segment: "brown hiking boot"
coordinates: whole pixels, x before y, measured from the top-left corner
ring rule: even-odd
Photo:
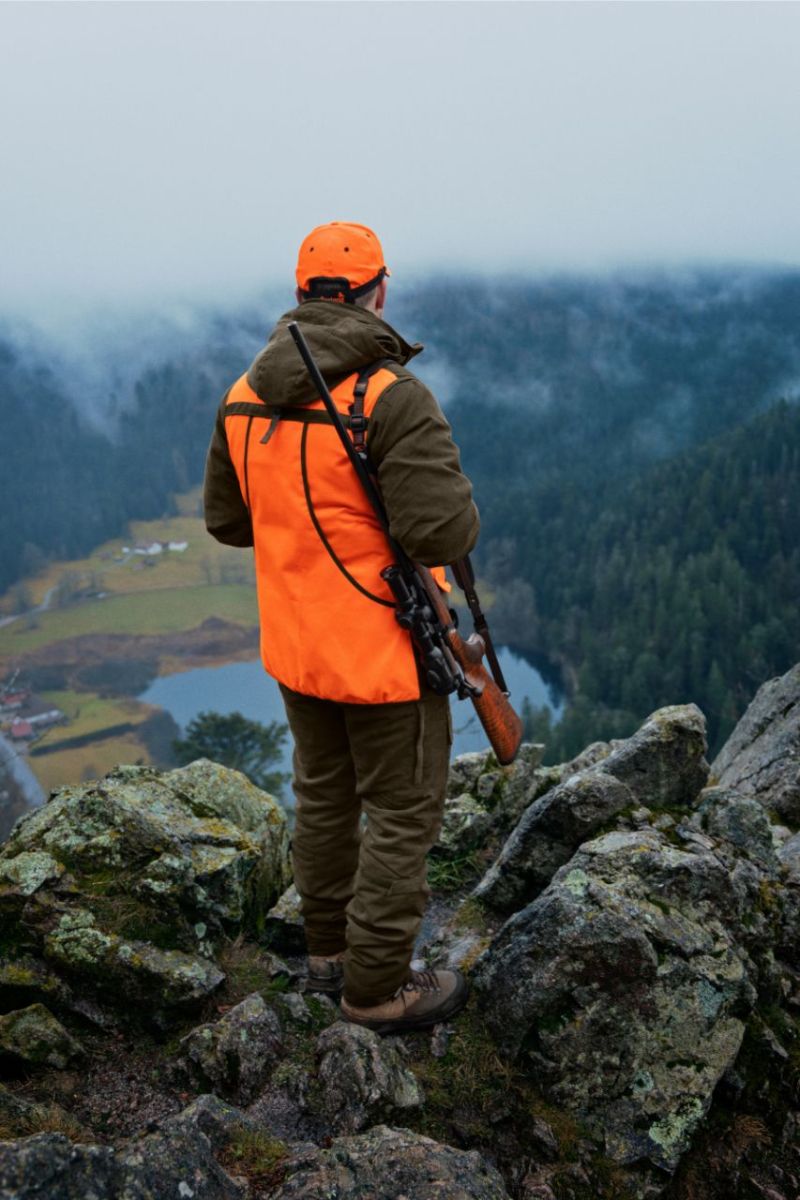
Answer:
[[[411,969],[407,980],[389,1000],[375,1006],[359,1007],[351,1004],[343,998],[339,1007],[344,1020],[366,1026],[380,1034],[397,1033],[427,1028],[450,1018],[463,1008],[467,1000],[469,989],[466,978],[456,970],[430,970],[419,971]]]
[[[303,990],[307,992],[323,993],[332,996],[338,997],[341,993],[343,985],[343,971],[342,960],[344,956],[344,950],[335,955],[329,956],[308,956],[308,971]]]

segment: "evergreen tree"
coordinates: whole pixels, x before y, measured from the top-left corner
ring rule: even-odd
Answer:
[[[173,748],[179,764],[183,765],[200,758],[206,758],[242,772],[260,789],[279,795],[289,775],[271,769],[280,760],[288,729],[286,725],[274,721],[267,725],[245,718],[239,711],[225,715],[214,712],[202,712],[187,725],[185,737],[174,741]]]

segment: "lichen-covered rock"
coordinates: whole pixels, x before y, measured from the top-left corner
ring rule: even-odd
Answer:
[[[646,803],[651,811],[664,807],[686,806],[695,800],[707,777],[705,722],[702,714],[694,705],[668,707],[655,712],[631,738],[617,743],[606,752],[602,744],[597,747],[597,755],[588,755],[591,764],[566,778],[530,803],[493,864],[473,893],[484,904],[502,913],[513,912],[538,894],[583,841],[598,832],[616,815]]]
[[[363,1134],[335,1139],[328,1150],[320,1150],[311,1145],[301,1148],[288,1164],[286,1179],[271,1195],[271,1200],[347,1200],[400,1200],[509,1200],[499,1173],[476,1152],[458,1150],[407,1130],[378,1125]]]
[[[777,814],[795,828],[800,827],[800,662],[784,675],[767,682],[761,687],[712,765],[712,772],[719,784],[756,799],[761,805]]]
[[[743,1038],[745,1020],[755,999],[749,956],[736,939],[758,901],[759,876],[754,869],[734,872],[712,851],[690,842],[688,850],[672,845],[655,830],[609,833],[583,845],[538,898],[507,921],[475,969],[475,984],[489,1028],[505,1053],[526,1064],[550,1101],[581,1119],[605,1145],[606,1154],[621,1164],[647,1159],[658,1167],[672,1171],[689,1145],[692,1134],[708,1110],[716,1083],[735,1059]]]
[[[203,1083],[242,1103],[251,1103],[266,1084],[281,1054],[281,1030],[278,1018],[259,993],[252,993],[215,1022],[197,1027],[180,1041],[191,1070]]]
[[[45,884],[57,881],[66,869],[51,855],[44,851],[22,851],[13,857],[0,860],[0,899],[5,903],[10,896],[26,897],[31,895]]]
[[[784,841],[777,852],[777,856],[791,882],[800,885],[800,834],[794,834]]]
[[[777,910],[780,922],[780,932],[776,952],[783,963],[788,965],[793,971],[800,971],[800,834],[794,834],[782,843],[776,853],[781,869],[781,887],[771,887],[769,894],[772,904]]]
[[[73,1143],[61,1133],[42,1133],[10,1142],[0,1142],[0,1196],[9,1200],[126,1200],[226,1200],[245,1200],[247,1187],[235,1181],[215,1162],[208,1139],[200,1132],[187,1133],[176,1131],[170,1134],[157,1133],[128,1145],[125,1149]]]
[[[0,1015],[0,1056],[7,1055],[30,1064],[64,1068],[73,1060],[80,1058],[85,1053],[81,1045],[44,1005],[36,1003],[23,1009]]]
[[[278,951],[287,954],[303,954],[306,950],[304,923],[301,910],[301,899],[293,882],[267,913],[263,923],[262,938],[264,942]]]
[[[67,983],[42,960],[31,954],[23,954],[13,958],[0,955],[0,1010],[26,1006],[38,1000],[47,1003],[53,1002],[60,1007],[75,1009],[75,999]]]
[[[454,797],[465,792],[472,792],[475,788],[479,778],[484,772],[497,766],[496,760],[490,749],[482,751],[465,753],[454,758],[450,764],[448,777],[447,790],[448,797]]]
[[[494,823],[492,815],[477,798],[466,792],[456,797],[446,800],[441,831],[437,844],[437,851],[455,855],[467,852],[484,843],[487,834],[492,828]]]
[[[756,800],[725,787],[714,787],[705,789],[697,814],[700,827],[714,838],[728,843],[739,852],[753,858],[766,869],[774,870],[778,865],[770,822],[764,809]]]
[[[494,863],[475,889],[474,896],[482,903],[500,912],[512,912],[537,895],[548,883],[557,869],[570,858],[576,847],[600,828],[612,817],[635,803],[633,794],[627,786],[606,773],[590,768],[550,790],[528,807]]]
[[[335,1023],[320,1034],[316,1046],[319,1063],[319,1080],[322,1086],[322,1107],[324,1115],[337,1133],[355,1133],[383,1119],[393,1119],[398,1113],[420,1107],[423,1101],[421,1088],[414,1076],[406,1067],[397,1048],[386,1041],[382,1041],[374,1031],[355,1025]]]
[[[484,843],[490,834],[504,834],[512,826],[531,799],[531,788],[538,785],[537,769],[545,746],[537,743],[523,743],[513,764],[503,768],[499,765],[491,751],[469,753],[457,757],[451,764],[441,833],[437,846],[438,853],[462,854]]]
[[[147,1010],[156,1015],[163,1009],[190,1009],[198,1005],[223,983],[225,975],[212,961],[174,950],[161,950],[147,942],[125,939],[103,930],[98,926],[92,913],[84,909],[74,909],[62,914],[52,929],[44,936],[43,951],[46,958],[68,974],[79,977],[103,995],[129,1008],[132,1001],[147,1001]]]
[[[276,999],[276,1004],[279,1010],[292,1022],[298,1025],[307,1026],[312,1023],[312,1015],[305,998],[301,992],[290,991],[280,994]]]
[[[7,843],[0,848],[0,920],[3,924],[0,993],[6,1002],[40,998],[107,1024],[116,1009],[131,1017],[154,1015],[159,1022],[166,1012],[199,1003],[224,980],[212,959],[223,938],[236,934],[257,938],[262,934],[265,913],[285,889],[290,876],[286,817],[279,805],[240,774],[202,759],[167,774],[145,767],[119,767],[99,781],[58,790],[48,803],[18,821]],[[110,1016],[91,1006],[99,996]]]
[[[212,1093],[207,1093],[199,1096],[189,1105],[179,1113],[166,1119],[160,1123],[160,1133],[169,1135],[179,1133],[190,1136],[199,1132],[207,1137],[215,1153],[228,1144],[232,1138],[243,1133],[255,1133],[260,1126],[241,1110]]]
[[[150,918],[163,930],[172,930],[173,948],[194,949],[205,936],[242,928],[256,933],[265,912],[284,889],[289,879],[286,815],[274,799],[257,789],[241,774],[202,759],[183,768],[163,774],[146,767],[120,767],[97,782],[59,789],[47,803],[18,822],[0,853],[0,896],[37,894],[44,890],[67,896],[80,895],[82,905],[96,911],[99,917],[114,911],[114,897],[132,898],[139,904],[142,925]]]
[[[707,746],[705,717],[695,704],[664,707],[653,713],[633,736],[618,743],[602,761],[602,770],[627,785],[639,802],[653,809],[666,808],[689,808],[707,782],[709,770],[705,757]]]

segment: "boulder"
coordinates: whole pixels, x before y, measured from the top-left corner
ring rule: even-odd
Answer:
[[[179,1133],[190,1137],[199,1133],[206,1136],[216,1154],[238,1136],[257,1133],[259,1125],[246,1114],[211,1092],[199,1096],[189,1105],[179,1113],[160,1122],[160,1133],[169,1136]]]
[[[63,875],[65,868],[49,853],[34,850],[22,852],[10,858],[0,859],[0,900],[6,908],[11,897],[26,897],[31,895],[44,885],[54,883]]]
[[[664,707],[653,713],[633,736],[615,744],[608,756],[602,760],[602,770],[628,786],[637,800],[652,809],[675,808],[690,808],[707,781],[710,769],[705,759],[707,748],[705,717],[695,704]]]
[[[276,1005],[289,1021],[301,1026],[308,1026],[312,1024],[313,1018],[304,995],[296,991],[290,991],[279,994],[276,998]]]
[[[712,772],[718,784],[751,797],[796,829],[800,824],[800,662],[784,675],[767,682],[761,687],[712,765]]]
[[[407,1130],[378,1125],[363,1134],[335,1139],[329,1149],[322,1150],[310,1145],[299,1148],[287,1165],[285,1181],[270,1195],[270,1200],[340,1200],[400,1200],[509,1200],[500,1174],[476,1152],[458,1150]]]
[[[643,805],[655,812],[662,808],[689,807],[707,780],[705,722],[701,712],[693,705],[664,708],[653,714],[631,738],[617,743],[605,753],[589,756],[590,763],[530,803],[492,866],[473,892],[476,900],[502,913],[512,913],[537,895],[583,841],[597,833],[620,813]]]
[[[114,1022],[116,1013],[163,1023],[167,1013],[200,1004],[225,978],[214,961],[215,952],[233,936],[256,938],[263,936],[265,914],[285,890],[290,876],[286,817],[278,803],[239,773],[202,759],[166,774],[145,767],[119,767],[99,781],[58,790],[45,805],[18,821],[7,843],[0,848],[0,920],[4,929],[0,954],[0,1003],[9,1006],[41,999],[106,1026]]]
[[[774,872],[778,865],[771,825],[764,808],[753,798],[728,788],[719,786],[705,789],[696,815],[701,828],[715,839],[726,842],[737,851],[757,861],[763,868]]]
[[[201,1082],[244,1104],[251,1103],[266,1084],[281,1054],[281,1030],[278,1018],[259,993],[252,993],[215,1022],[199,1026],[180,1040],[191,1071]]]
[[[0,1016],[0,1056],[6,1056],[33,1065],[43,1065],[64,1069],[70,1062],[83,1056],[84,1050],[79,1041],[72,1036],[44,1005],[36,1003],[26,1008]]]
[[[497,911],[512,912],[521,907],[545,888],[557,869],[570,858],[576,847],[604,825],[613,816],[634,805],[634,796],[628,787],[603,771],[590,768],[547,792],[529,806],[493,864],[475,889],[473,895],[480,902]]]
[[[0,906],[20,905],[21,898],[48,892],[63,896],[80,896],[80,902],[107,923],[117,917],[151,927],[173,941],[168,948],[202,949],[205,937],[242,928],[256,933],[263,914],[282,892],[289,880],[286,815],[274,799],[257,789],[243,775],[202,759],[184,768],[166,773],[143,767],[119,767],[99,781],[58,790],[48,803],[19,820],[0,853]]]
[[[383,1119],[391,1119],[397,1114],[420,1107],[423,1102],[422,1091],[413,1074],[404,1066],[399,1049],[381,1038],[373,1031],[360,1026],[338,1022],[325,1029],[318,1038],[316,1048],[319,1064],[318,1078],[322,1088],[321,1106],[324,1115],[337,1133],[356,1133]]]
[[[0,1197],[16,1200],[119,1200],[182,1200],[246,1200],[247,1188],[227,1175],[213,1157],[209,1140],[200,1132],[175,1131],[150,1135],[121,1149],[97,1145],[74,1143],[61,1133],[42,1133],[10,1142],[0,1142]]]
[[[76,1000],[67,983],[51,968],[35,955],[22,953],[13,958],[0,954],[0,1011],[25,1006],[38,1000],[47,1003],[51,1002],[63,1008],[75,1010]]]
[[[484,844],[487,836],[494,826],[493,814],[484,807],[480,800],[468,793],[446,800],[441,831],[436,846],[436,852],[454,855],[465,854]]]
[[[611,832],[583,845],[535,900],[507,921],[475,968],[475,985],[489,1028],[504,1053],[528,1069],[548,1100],[584,1122],[612,1159],[623,1165],[645,1160],[662,1169],[673,1171],[710,1105],[716,1083],[736,1059],[756,993],[751,978],[754,968],[739,940],[758,901],[759,874],[752,868],[733,872],[715,852],[691,841],[684,850],[654,831]]]

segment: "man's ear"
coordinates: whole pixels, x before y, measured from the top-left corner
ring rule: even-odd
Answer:
[[[385,276],[381,280],[377,287],[376,302],[376,310],[378,313],[382,312],[385,306],[386,296],[388,288],[388,282]]]
[[[298,286],[295,290],[295,295],[298,305],[302,303],[304,298],[301,290]]]

